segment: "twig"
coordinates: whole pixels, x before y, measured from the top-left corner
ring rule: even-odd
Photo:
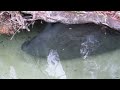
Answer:
[[[12,40],[16,33],[20,30],[22,26],[20,27],[19,28],[19,29],[15,31],[15,32],[12,36],[10,40]]]

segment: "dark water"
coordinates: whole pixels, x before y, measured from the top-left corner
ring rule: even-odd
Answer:
[[[97,47],[101,41],[99,40],[102,40],[102,45],[106,44],[104,48],[103,46],[101,51],[105,51],[103,52],[98,52],[98,54],[88,55],[83,53],[78,59],[78,55],[77,58],[75,58],[67,57],[67,60],[61,59],[57,57],[59,55],[58,52],[53,49],[49,51],[49,54],[45,57],[43,58],[32,55],[21,50],[21,46],[25,41],[30,40],[41,32],[39,28],[40,28],[40,26],[38,27],[34,27],[31,31],[31,32],[24,31],[16,35],[15,36],[11,41],[10,38],[12,37],[8,36],[1,35],[0,42],[0,78],[94,78],[92,79],[99,78],[120,78],[120,62],[119,57],[120,59],[120,54],[119,43],[120,45],[119,38],[120,37],[119,34],[117,32],[114,34],[111,32],[108,34],[106,34],[104,30],[100,33],[104,36],[102,33],[104,33],[106,37],[106,35],[107,35],[107,39],[98,39],[102,37],[95,34],[89,35],[91,32],[90,30],[88,34],[88,37],[84,38],[82,44],[83,42],[83,46],[80,46],[84,48],[82,51],[89,50],[97,52],[96,50],[100,50],[101,48],[102,47]],[[89,49],[89,48],[93,46],[97,49],[93,50]],[[96,46],[93,45],[95,44],[92,44],[91,40],[96,44],[98,45]],[[58,46],[58,44],[56,42],[57,45],[54,44],[53,46]],[[98,37],[97,41],[96,38],[94,39],[97,35]],[[66,41],[62,40],[60,40],[64,43]],[[62,34],[60,35],[66,35],[66,33]],[[71,54],[73,53],[69,52],[70,55],[73,55]],[[57,40],[61,36],[58,36]],[[68,55],[66,52],[65,55]],[[78,33],[82,35],[84,34]],[[71,39],[75,39],[77,38],[73,38]],[[98,40],[99,42],[99,43],[97,42]],[[90,45],[87,44],[90,43]],[[108,47],[107,49],[105,48]]]

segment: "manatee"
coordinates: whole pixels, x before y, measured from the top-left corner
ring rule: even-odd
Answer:
[[[30,40],[24,42],[21,47],[22,50],[27,53],[34,56],[46,58],[51,50],[56,50],[61,60],[62,59],[70,59],[81,58],[81,57],[85,58],[92,55],[96,55],[101,54],[115,50],[119,48],[120,46],[120,41],[119,43],[120,37],[120,32],[117,31],[113,29],[106,27],[108,28],[102,28],[102,26],[95,24],[91,23],[83,24],[70,24],[54,23],[47,23],[46,27],[36,36],[34,37]]]

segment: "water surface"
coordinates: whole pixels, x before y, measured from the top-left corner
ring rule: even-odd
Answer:
[[[11,36],[1,35],[0,36],[0,77],[1,79],[6,78],[11,78],[16,79],[14,78],[22,79],[26,79],[30,78],[37,79],[50,79],[54,78],[75,79],[73,78],[82,79],[86,78],[91,79],[102,79],[111,78],[109,79],[118,78],[116,79],[120,78],[120,49],[119,49],[109,52],[94,56],[91,56],[86,59],[82,58],[67,60],[60,60],[56,61],[52,60],[55,58],[52,54],[52,53],[48,56],[51,58],[40,58],[29,55],[21,50],[21,46],[25,41],[30,39],[36,35],[38,34],[39,30],[36,29],[38,28],[33,28],[35,29],[30,32],[22,32],[18,34],[16,34],[12,40],[10,40]]]

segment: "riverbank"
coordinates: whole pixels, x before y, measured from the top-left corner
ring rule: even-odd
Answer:
[[[67,24],[79,24],[88,23],[92,22],[98,24],[102,24],[119,31],[120,29],[120,12],[118,11],[1,11],[0,14],[0,34],[13,35],[13,36],[17,33],[21,32],[21,30],[25,30],[30,31],[29,26],[30,25],[35,25],[33,24],[37,21],[35,20],[42,20],[48,22],[59,22]]]

